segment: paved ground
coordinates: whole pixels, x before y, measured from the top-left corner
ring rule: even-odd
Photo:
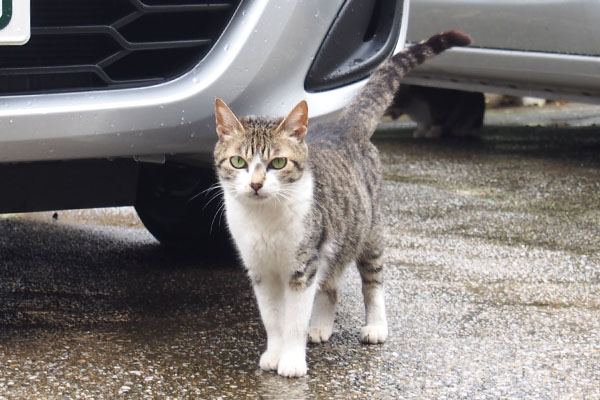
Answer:
[[[265,340],[249,283],[231,255],[207,254],[200,258],[167,253],[143,229],[130,209],[103,210],[53,213],[0,217],[0,398],[254,398],[273,399],[376,398],[438,398],[600,399],[600,194],[600,134],[595,127],[572,128],[578,121],[600,115],[587,107],[573,107],[540,119],[540,110],[530,109],[502,116],[503,109],[487,115],[493,125],[517,122],[550,127],[489,126],[480,141],[427,141],[411,139],[410,130],[383,126],[376,140],[385,164],[385,202],[387,239],[386,272],[391,336],[383,346],[362,346],[357,338],[363,315],[357,273],[348,275],[331,343],[309,347],[309,376],[291,381],[259,370],[257,363]]]

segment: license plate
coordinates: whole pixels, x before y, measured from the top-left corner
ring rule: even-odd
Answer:
[[[30,0],[0,0],[0,45],[23,45],[30,39]]]

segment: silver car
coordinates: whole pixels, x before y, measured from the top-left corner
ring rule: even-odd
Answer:
[[[444,29],[460,29],[475,38],[475,47],[454,49],[417,69],[406,79],[406,83],[466,90],[570,99],[596,103],[600,97],[599,3],[594,0],[569,1],[461,0],[411,0],[409,19],[408,0],[216,0],[30,0],[2,0],[0,19],[0,185],[0,213],[134,204],[143,222],[156,237],[166,244],[195,243],[215,237],[220,244],[219,229],[210,233],[217,201],[210,202],[211,192],[199,195],[214,183],[209,156],[215,141],[213,103],[215,97],[224,98],[238,114],[284,114],[301,98],[309,101],[311,121],[329,117],[341,109],[363,84],[366,77],[381,60],[401,48],[408,28],[408,42],[418,41]]]
[[[177,245],[208,240],[218,201],[209,202],[213,193],[202,194],[215,180],[210,161],[215,139],[214,98],[221,97],[239,114],[284,114],[302,98],[309,101],[311,120],[326,118],[338,112],[363,84],[366,77],[384,59],[404,43],[408,2],[397,0],[214,0],[30,0],[2,0],[0,19],[0,184],[0,213],[128,205],[134,205],[146,227],[162,242]]]
[[[427,0],[411,0],[407,42],[416,41],[438,31],[451,28],[461,30],[472,36],[475,43],[472,47],[453,49],[423,65],[406,79],[407,83],[419,85],[524,96],[571,100],[593,103],[600,103],[600,13],[600,3],[596,0]]]

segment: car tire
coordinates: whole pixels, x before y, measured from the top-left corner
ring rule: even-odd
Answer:
[[[233,248],[233,244],[226,227],[222,196],[216,184],[217,180],[213,169],[209,167],[193,167],[184,164],[141,164],[135,208],[141,221],[154,237],[167,247],[198,251],[227,251],[230,255]]]

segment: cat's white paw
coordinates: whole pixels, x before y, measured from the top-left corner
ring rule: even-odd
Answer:
[[[285,377],[291,378],[296,377],[300,377],[306,375],[307,371],[307,367],[306,358],[304,352],[298,351],[284,353],[281,357],[277,370],[278,374]]]
[[[332,332],[332,328],[314,327],[310,327],[308,333],[309,342],[318,344],[319,343],[324,343],[328,341],[331,336]]]
[[[278,369],[278,365],[280,360],[280,356],[279,352],[273,351],[265,351],[261,356],[259,364],[261,369],[265,371],[275,371]]]
[[[388,335],[388,331],[387,326],[383,325],[369,325],[365,326],[361,329],[360,336],[362,342],[368,344],[373,344],[384,343]]]

